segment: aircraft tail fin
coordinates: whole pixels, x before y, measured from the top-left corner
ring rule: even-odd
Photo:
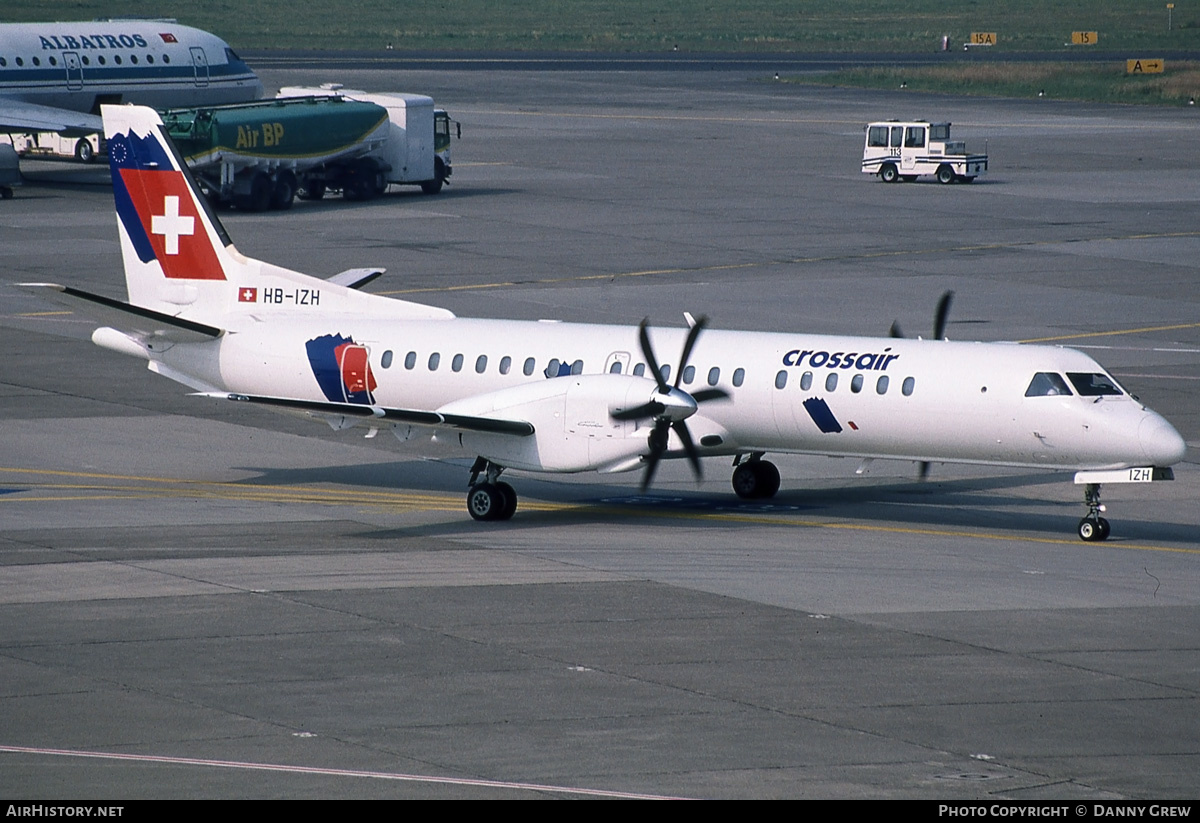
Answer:
[[[419,318],[450,318],[454,315],[443,309],[379,297],[247,257],[238,252],[165,130],[159,115],[150,108],[134,106],[102,106],[129,303],[164,314],[226,329],[228,316],[270,306],[272,311],[313,310]]]
[[[231,241],[192,178],[190,172],[163,129],[160,117],[150,108],[132,106],[102,106],[102,115],[108,144],[114,196],[130,303],[166,313],[213,317],[219,315],[241,281],[247,279],[246,260],[231,252]]]

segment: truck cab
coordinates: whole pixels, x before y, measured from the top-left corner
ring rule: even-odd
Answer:
[[[970,182],[988,170],[987,154],[968,154],[964,141],[951,141],[950,136],[951,123],[947,122],[909,121],[892,120],[867,124],[861,172],[877,175],[885,182],[910,181],[921,175],[932,175],[941,183]]]

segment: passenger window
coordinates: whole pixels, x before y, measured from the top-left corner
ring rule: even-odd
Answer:
[[[464,360],[463,354],[459,353],[454,356],[452,360],[452,370],[455,372],[459,372],[462,368]]]
[[[913,394],[915,387],[915,378],[911,377],[906,377],[902,384],[902,394],[905,396],[910,396]]]
[[[810,371],[805,371],[802,375],[800,384],[800,388],[805,391],[807,391],[811,389],[813,378],[813,373]]]
[[[475,369],[476,373],[481,374],[486,370],[488,359],[486,355],[479,355],[476,360]]]
[[[838,374],[835,372],[830,372],[827,376],[825,383],[825,390],[831,392],[835,391],[838,383]]]
[[[883,396],[887,392],[889,383],[889,378],[885,375],[878,377],[876,387],[876,393]]]
[[[671,365],[665,364],[660,367],[660,374],[661,378],[664,383],[669,383],[671,370]]]
[[[1080,396],[1090,397],[1119,395],[1123,393],[1107,375],[1096,373],[1067,373],[1068,378]]]
[[[509,356],[503,356],[499,364],[499,372],[503,375],[507,375],[511,368],[512,358]]]
[[[381,366],[384,370],[390,368],[393,358],[393,352],[390,350],[386,350],[381,357]]]
[[[634,366],[633,372],[632,372],[634,376],[644,376],[645,372],[645,364],[639,363]]]
[[[428,362],[428,367],[430,371],[436,371],[440,364],[440,353],[435,352],[430,355]]]
[[[535,358],[529,357],[524,361],[523,368],[523,374],[526,376],[530,376],[534,373],[535,367]]]
[[[713,367],[708,371],[707,382],[709,386],[715,386],[718,384],[720,377],[720,371],[719,367]]]
[[[693,381],[695,374],[695,367],[691,365],[687,365],[682,374],[682,383],[689,386]]]
[[[786,386],[788,374],[786,370],[779,370],[775,378],[775,387],[778,389],[782,389]]]
[[[734,371],[732,379],[732,384],[736,387],[741,387],[744,381],[745,371],[743,368],[739,368]]]
[[[552,358],[544,371],[545,376],[548,378],[553,378],[558,376],[560,367],[560,361],[556,358]]]
[[[613,362],[610,367],[610,374],[620,374],[622,365],[619,360]]]
[[[575,360],[571,365],[570,370],[570,374],[574,375],[578,375],[582,373],[583,369],[583,360]]]
[[[404,363],[405,368],[408,370],[412,370],[415,366],[417,356],[415,351],[410,351],[406,356]]]
[[[862,374],[857,374],[852,378],[851,385],[851,389],[852,393],[860,393],[863,386],[864,379]]]
[[[1025,393],[1025,397],[1054,396],[1068,396],[1072,394],[1066,383],[1060,375],[1055,373],[1036,373],[1032,379]]]

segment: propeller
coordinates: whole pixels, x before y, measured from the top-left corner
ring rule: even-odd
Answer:
[[[932,340],[944,340],[950,307],[955,293],[951,290],[947,290],[941,296],[936,306]],[[898,321],[894,321],[889,330],[889,338],[905,338]]]
[[[703,477],[698,452],[685,420],[696,412],[698,403],[729,397],[728,392],[723,389],[712,387],[689,393],[681,389],[679,385],[697,340],[707,323],[707,318],[702,316],[691,325],[682,350],[674,382],[669,386],[664,378],[650,341],[648,317],[639,324],[639,341],[642,353],[657,385],[657,396],[642,405],[610,413],[612,418],[619,421],[652,419],[654,423],[648,438],[649,453],[641,486],[643,492],[650,485],[660,460],[667,449],[670,431],[674,431],[682,444],[686,456],[697,478]]]
[[[941,296],[936,306],[932,340],[944,340],[950,307],[955,293],[951,290],[947,290]],[[919,461],[918,480],[923,481],[927,478],[930,468],[930,461]],[[889,337],[894,338],[901,338],[905,337],[897,321],[894,321],[889,330]]]

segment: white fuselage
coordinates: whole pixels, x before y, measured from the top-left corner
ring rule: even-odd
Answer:
[[[679,387],[688,393],[714,386],[727,390],[730,397],[705,403],[688,422],[704,456],[766,451],[1073,469],[1168,465],[1182,459],[1183,441],[1164,419],[1125,393],[1086,397],[1077,393],[1025,396],[1035,373],[1106,374],[1095,361],[1078,351],[1056,347],[709,330],[701,336]],[[306,315],[303,307],[282,308],[276,315],[262,305],[229,325],[231,334],[209,343],[178,345],[160,355],[166,364],[220,390],[344,402],[345,398],[321,394],[305,343],[323,335],[340,335],[365,349],[376,382],[368,402],[383,407],[438,409],[527,420],[535,425],[540,443],[536,450],[497,451],[488,443],[515,439],[469,433],[462,446],[517,468],[559,471],[634,467],[622,459],[644,448],[648,423],[613,421],[608,412],[654,397],[655,382],[631,374],[643,361],[634,327],[461,318],[388,320],[370,316]],[[674,367],[686,332],[681,329],[653,329],[653,347],[665,364]],[[550,361],[575,367],[576,373],[546,378]]]

